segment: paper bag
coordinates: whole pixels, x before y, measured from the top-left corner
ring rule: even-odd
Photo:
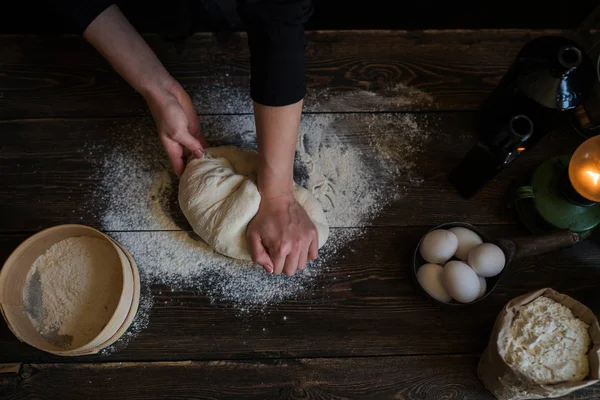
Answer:
[[[591,310],[579,302],[568,296],[559,293],[549,288],[545,288],[516,298],[508,302],[496,319],[488,345],[481,358],[478,367],[478,373],[479,377],[486,387],[500,400],[538,399],[559,397],[599,382],[600,366],[600,330],[597,319]],[[590,373],[586,379],[579,382],[550,385],[541,385],[507,364],[504,357],[506,353],[505,339],[509,334],[513,320],[517,317],[519,308],[531,302],[541,296],[545,296],[569,308],[575,316],[588,324],[592,345],[588,355]]]

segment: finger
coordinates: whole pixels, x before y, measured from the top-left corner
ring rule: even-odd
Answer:
[[[286,259],[283,271],[285,275],[289,276],[293,276],[298,268],[300,252],[299,248],[293,250],[286,258]]]
[[[306,267],[308,259],[310,244],[311,243],[306,243],[301,249],[299,253],[298,264],[298,270],[304,270]]]
[[[269,257],[270,255],[272,262],[273,260],[273,272],[276,276],[277,275],[281,274],[284,268],[285,263],[287,255],[288,255],[289,251],[285,251],[285,249],[280,249],[277,251],[273,252],[269,252]]]
[[[310,260],[314,260],[318,258],[318,251],[319,245],[318,238],[318,234],[315,234],[311,243],[310,244],[308,252],[308,259]]]
[[[196,115],[193,119],[193,120],[188,127],[188,130],[191,135],[199,141],[203,149],[210,147],[210,145],[201,132],[201,130],[199,120],[197,116]]]
[[[185,164],[183,158],[183,150],[180,144],[169,139],[161,135],[161,141],[166,152],[173,170],[177,176],[181,176],[183,173],[185,168]]]
[[[200,132],[200,127],[199,118],[196,111],[193,106],[189,103],[184,103],[183,106],[184,112],[188,120],[188,130],[190,134],[197,137]]]
[[[210,147],[210,145],[203,135],[202,135],[199,125],[198,128],[194,131],[190,130],[190,134],[194,137],[198,139],[203,149]]]
[[[198,114],[190,99],[186,92],[184,98],[180,99],[180,103],[186,116],[188,120],[188,132],[194,137],[199,140],[200,144],[204,148],[210,147],[208,143],[201,133],[201,132]]]
[[[209,143],[204,137],[201,132],[200,124],[198,116],[196,114],[194,109],[192,108],[191,116],[186,110],[185,112],[188,118],[188,131],[191,136],[197,139],[200,143],[203,149],[209,147]]]
[[[263,267],[268,273],[273,273],[273,263],[262,243],[260,236],[256,235],[251,235],[249,238],[250,251],[252,260]]]
[[[171,137],[172,139],[188,149],[194,156],[198,158],[202,158],[204,154],[204,149],[200,141],[185,130],[181,130]]]

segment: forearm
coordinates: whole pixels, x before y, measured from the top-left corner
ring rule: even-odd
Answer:
[[[305,80],[305,66],[306,62],[304,52],[307,43],[305,35],[304,26],[312,12],[312,0],[238,0],[238,8],[248,34],[248,43],[250,48],[251,74],[251,95],[253,100],[260,104],[275,106],[284,106],[295,103],[304,98],[306,89]]]
[[[255,103],[254,110],[259,151],[258,180],[258,188],[263,198],[271,198],[292,194],[293,186],[293,165],[303,101],[286,106],[278,107],[267,106]]]
[[[129,22],[116,5],[112,5],[94,19],[84,32],[83,37],[95,47],[112,66],[131,86],[146,98],[158,92],[168,90],[174,81],[152,50]]]

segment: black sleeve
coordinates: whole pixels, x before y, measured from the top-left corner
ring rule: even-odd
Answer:
[[[305,57],[304,52],[306,44],[304,25],[312,13],[312,0],[240,0],[240,14],[247,30],[251,57],[251,97],[256,103],[272,106],[282,106],[296,103],[304,97],[306,91],[305,76]]]
[[[106,0],[52,0],[47,2],[55,6],[74,23],[77,30],[81,35],[92,21],[105,10],[114,3],[114,1]]]

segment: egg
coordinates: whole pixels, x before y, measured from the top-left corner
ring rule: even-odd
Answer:
[[[498,275],[504,268],[506,259],[503,251],[497,246],[491,243],[484,243],[471,250],[468,256],[468,263],[478,275],[486,278]]]
[[[450,261],[443,267],[442,280],[445,290],[457,301],[463,303],[468,303],[474,301],[479,295],[481,287],[479,278],[472,268],[468,265],[460,261]]]
[[[486,293],[487,289],[487,283],[485,278],[480,276],[479,277],[480,287],[480,291],[477,297],[477,299],[481,298]]]
[[[422,239],[419,251],[423,259],[429,263],[440,264],[444,263],[452,257],[456,251],[458,244],[458,240],[455,234],[449,231],[450,230],[437,229],[426,234]]]
[[[467,260],[468,255],[470,251],[479,245],[483,243],[482,238],[476,233],[469,229],[462,227],[455,227],[448,230],[455,234],[458,240],[458,245],[454,256],[463,261]]]
[[[442,276],[443,268],[436,264],[423,264],[418,270],[416,275],[419,283],[424,290],[432,297],[437,300],[445,303],[450,302],[452,298],[445,289],[442,283]]]

